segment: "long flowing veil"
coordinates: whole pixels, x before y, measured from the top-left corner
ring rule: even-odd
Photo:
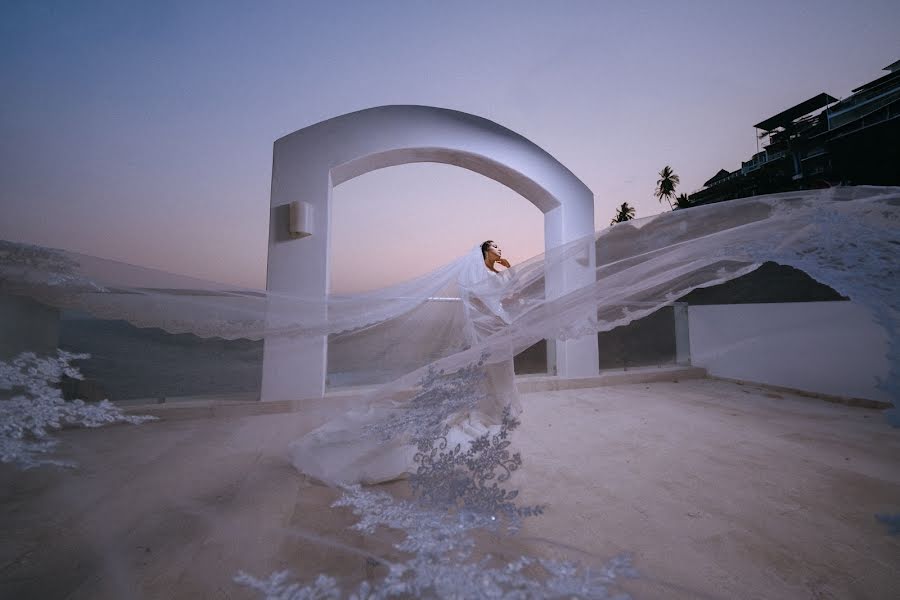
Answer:
[[[354,528],[366,540],[355,549],[373,565],[364,575],[337,567],[297,584],[288,574],[242,574],[238,580],[271,598],[427,596],[442,597],[611,597],[623,577],[635,575],[627,557],[613,557],[601,567],[571,563],[563,540],[551,540],[538,552],[513,533],[551,507],[515,488],[518,474],[529,459],[516,451],[515,430],[529,413],[522,413],[514,376],[514,357],[543,340],[574,340],[598,334],[646,317],[696,289],[720,284],[752,272],[767,260],[796,267],[863,307],[888,334],[891,374],[878,384],[896,403],[900,395],[900,247],[900,188],[843,187],[820,191],[787,193],[695,207],[616,225],[533,258],[498,276],[485,270],[479,247],[424,276],[378,291],[340,297],[309,298],[217,284],[65,251],[0,241],[0,293],[50,307],[179,335],[247,343],[282,336],[294,339],[328,337],[328,385],[346,390],[342,401],[302,404],[282,417],[304,423],[278,460],[293,463],[302,475],[336,489],[338,507],[350,508],[359,519]],[[548,295],[547,276],[595,262],[595,281],[563,295]],[[385,487],[359,486],[400,480]]]

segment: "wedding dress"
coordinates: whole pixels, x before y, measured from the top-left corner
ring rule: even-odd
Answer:
[[[448,379],[434,373],[411,399],[398,402],[394,394],[376,393],[363,406],[355,408],[307,434],[290,446],[292,462],[301,473],[332,484],[362,483],[369,484],[393,480],[415,472],[419,442],[440,435],[451,446],[464,445],[499,428],[505,408],[514,418],[521,410],[513,385],[513,363],[511,354],[503,360],[477,363],[472,372],[456,376],[460,384],[435,393]],[[446,308],[451,311],[462,309],[465,346],[475,347],[513,322],[503,303],[505,293],[517,281],[512,270],[494,272],[488,269],[479,244],[458,261],[450,273],[456,273],[455,285],[445,286],[442,292],[459,301]],[[439,418],[425,416],[432,411]],[[396,426],[397,420],[405,426]]]

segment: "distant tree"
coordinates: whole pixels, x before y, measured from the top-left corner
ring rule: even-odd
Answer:
[[[615,217],[611,220],[610,225],[613,225],[617,223],[628,221],[633,219],[635,215],[635,209],[627,204],[627,202],[623,202],[623,203],[617,210]]]
[[[692,202],[686,194],[682,193],[677,196],[675,200],[676,200],[674,210],[688,208],[692,206]]]
[[[675,174],[671,167],[667,165],[659,173],[660,178],[657,182],[657,187],[654,194],[660,202],[665,198],[670,205],[670,209],[673,208],[671,200],[674,196],[676,187],[680,182],[679,176]]]

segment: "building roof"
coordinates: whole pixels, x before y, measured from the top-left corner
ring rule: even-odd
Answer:
[[[856,93],[874,88],[882,85],[892,80],[900,79],[900,70],[896,70],[867,83],[857,88],[852,90],[852,93]]]
[[[898,60],[887,66],[882,70],[884,70],[892,72],[899,70],[900,70],[900,60]]]
[[[762,121],[753,127],[767,131],[771,131],[779,127],[786,127],[795,120],[813,111],[824,107],[838,100],[826,93],[821,93],[813,97]]]
[[[715,175],[703,184],[704,187],[708,187],[714,183],[731,174],[730,172],[724,169],[720,169]]]

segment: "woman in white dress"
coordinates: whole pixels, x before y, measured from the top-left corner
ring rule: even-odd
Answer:
[[[513,381],[512,352],[499,352],[498,359],[486,360],[486,355],[474,356],[466,366],[447,373],[434,369],[403,378],[399,383],[382,388],[366,400],[365,407],[355,408],[315,429],[290,445],[291,461],[300,472],[328,483],[376,483],[400,478],[415,472],[417,448],[423,441],[439,437],[445,438],[450,445],[465,444],[500,424],[505,408],[513,415],[520,412]],[[455,292],[463,306],[465,351],[477,347],[512,323],[513,319],[503,305],[506,290],[516,281],[515,274],[496,241],[488,240],[472,249],[456,266]],[[414,393],[410,399],[409,388],[414,385]]]

